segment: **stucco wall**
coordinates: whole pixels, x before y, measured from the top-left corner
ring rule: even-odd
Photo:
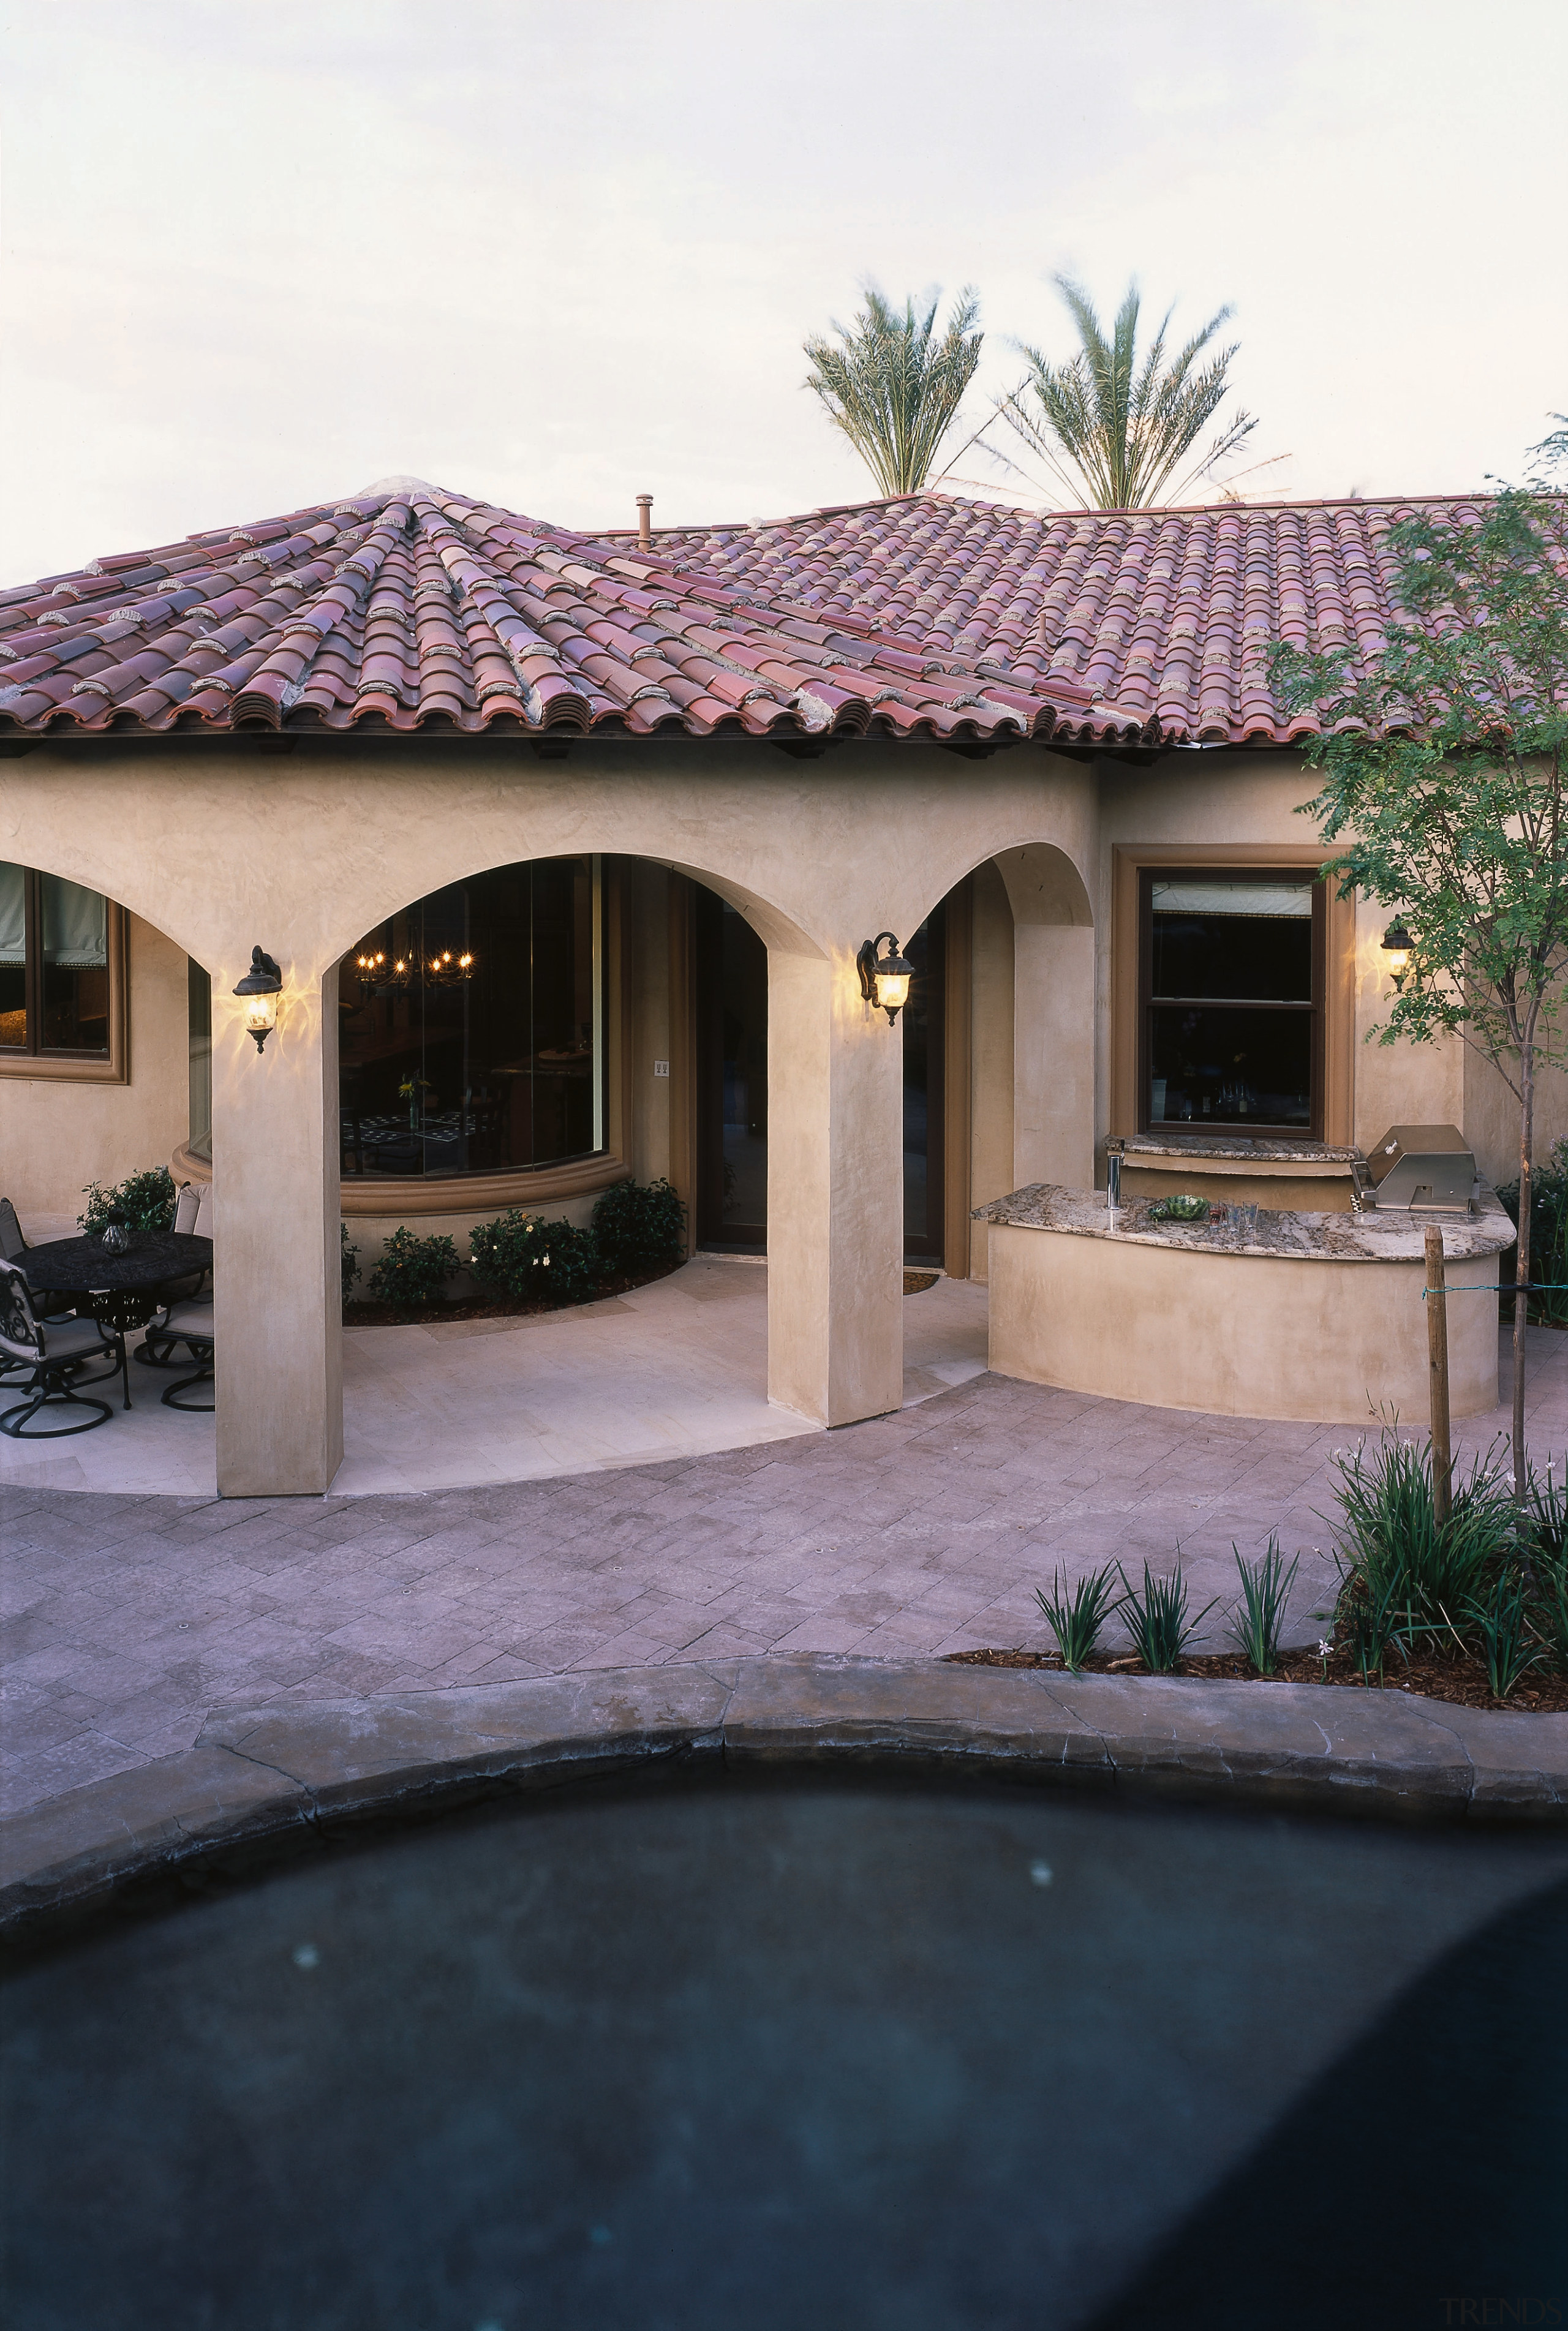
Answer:
[[[1518,1102],[1497,1071],[1486,1061],[1467,1048],[1464,1061],[1464,1126],[1484,1173],[1496,1185],[1518,1179]],[[1538,1167],[1548,1160],[1555,1142],[1568,1137],[1568,1076],[1556,1067],[1538,1064],[1534,1123],[1534,1157]]]
[[[62,1079],[33,1079],[6,1072],[0,1080],[0,1194],[10,1195],[27,1229],[67,1230],[81,1211],[83,1187],[93,1179],[108,1185],[142,1168],[166,1164],[188,1130],[187,963],[185,954],[156,927],[133,913],[128,919],[129,998],[129,1082],[121,1084],[76,1082]]]
[[[623,862],[622,870],[622,940],[626,958],[625,1088],[630,1106],[627,1159],[635,1179],[644,1182],[668,1175],[670,1166],[670,1077],[654,1075],[655,1062],[670,1065],[672,1056],[670,998],[670,876],[666,869],[641,861]]]

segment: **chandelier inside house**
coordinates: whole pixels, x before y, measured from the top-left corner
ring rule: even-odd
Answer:
[[[385,950],[364,950],[355,957],[355,966],[362,994],[381,995],[406,994],[413,986],[444,990],[472,980],[476,958],[470,951],[457,953],[446,948],[424,957],[412,955],[388,956]]]
[[[473,976],[473,956],[467,947],[460,956],[447,946],[432,956],[390,956],[380,946],[354,956],[354,970],[359,976],[360,995],[407,995],[411,988],[456,988]]]

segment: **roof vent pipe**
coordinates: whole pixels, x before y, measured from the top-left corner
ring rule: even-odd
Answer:
[[[647,549],[651,547],[651,514],[653,498],[651,494],[644,492],[635,497],[638,512],[638,537],[640,548]]]

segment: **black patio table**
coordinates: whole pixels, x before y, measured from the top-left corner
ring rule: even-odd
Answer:
[[[126,1252],[108,1253],[98,1238],[87,1236],[45,1242],[29,1250],[19,1260],[31,1289],[41,1294],[71,1295],[107,1330],[121,1336],[145,1326],[158,1308],[165,1290],[198,1278],[213,1267],[213,1241],[187,1233],[131,1232]],[[126,1405],[130,1405],[127,1375]]]

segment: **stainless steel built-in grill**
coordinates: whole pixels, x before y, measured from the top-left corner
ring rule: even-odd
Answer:
[[[1469,1211],[1476,1174],[1474,1154],[1458,1128],[1447,1124],[1392,1127],[1373,1147],[1364,1166],[1355,1167],[1357,1203],[1360,1207],[1424,1213],[1465,1214]]]

